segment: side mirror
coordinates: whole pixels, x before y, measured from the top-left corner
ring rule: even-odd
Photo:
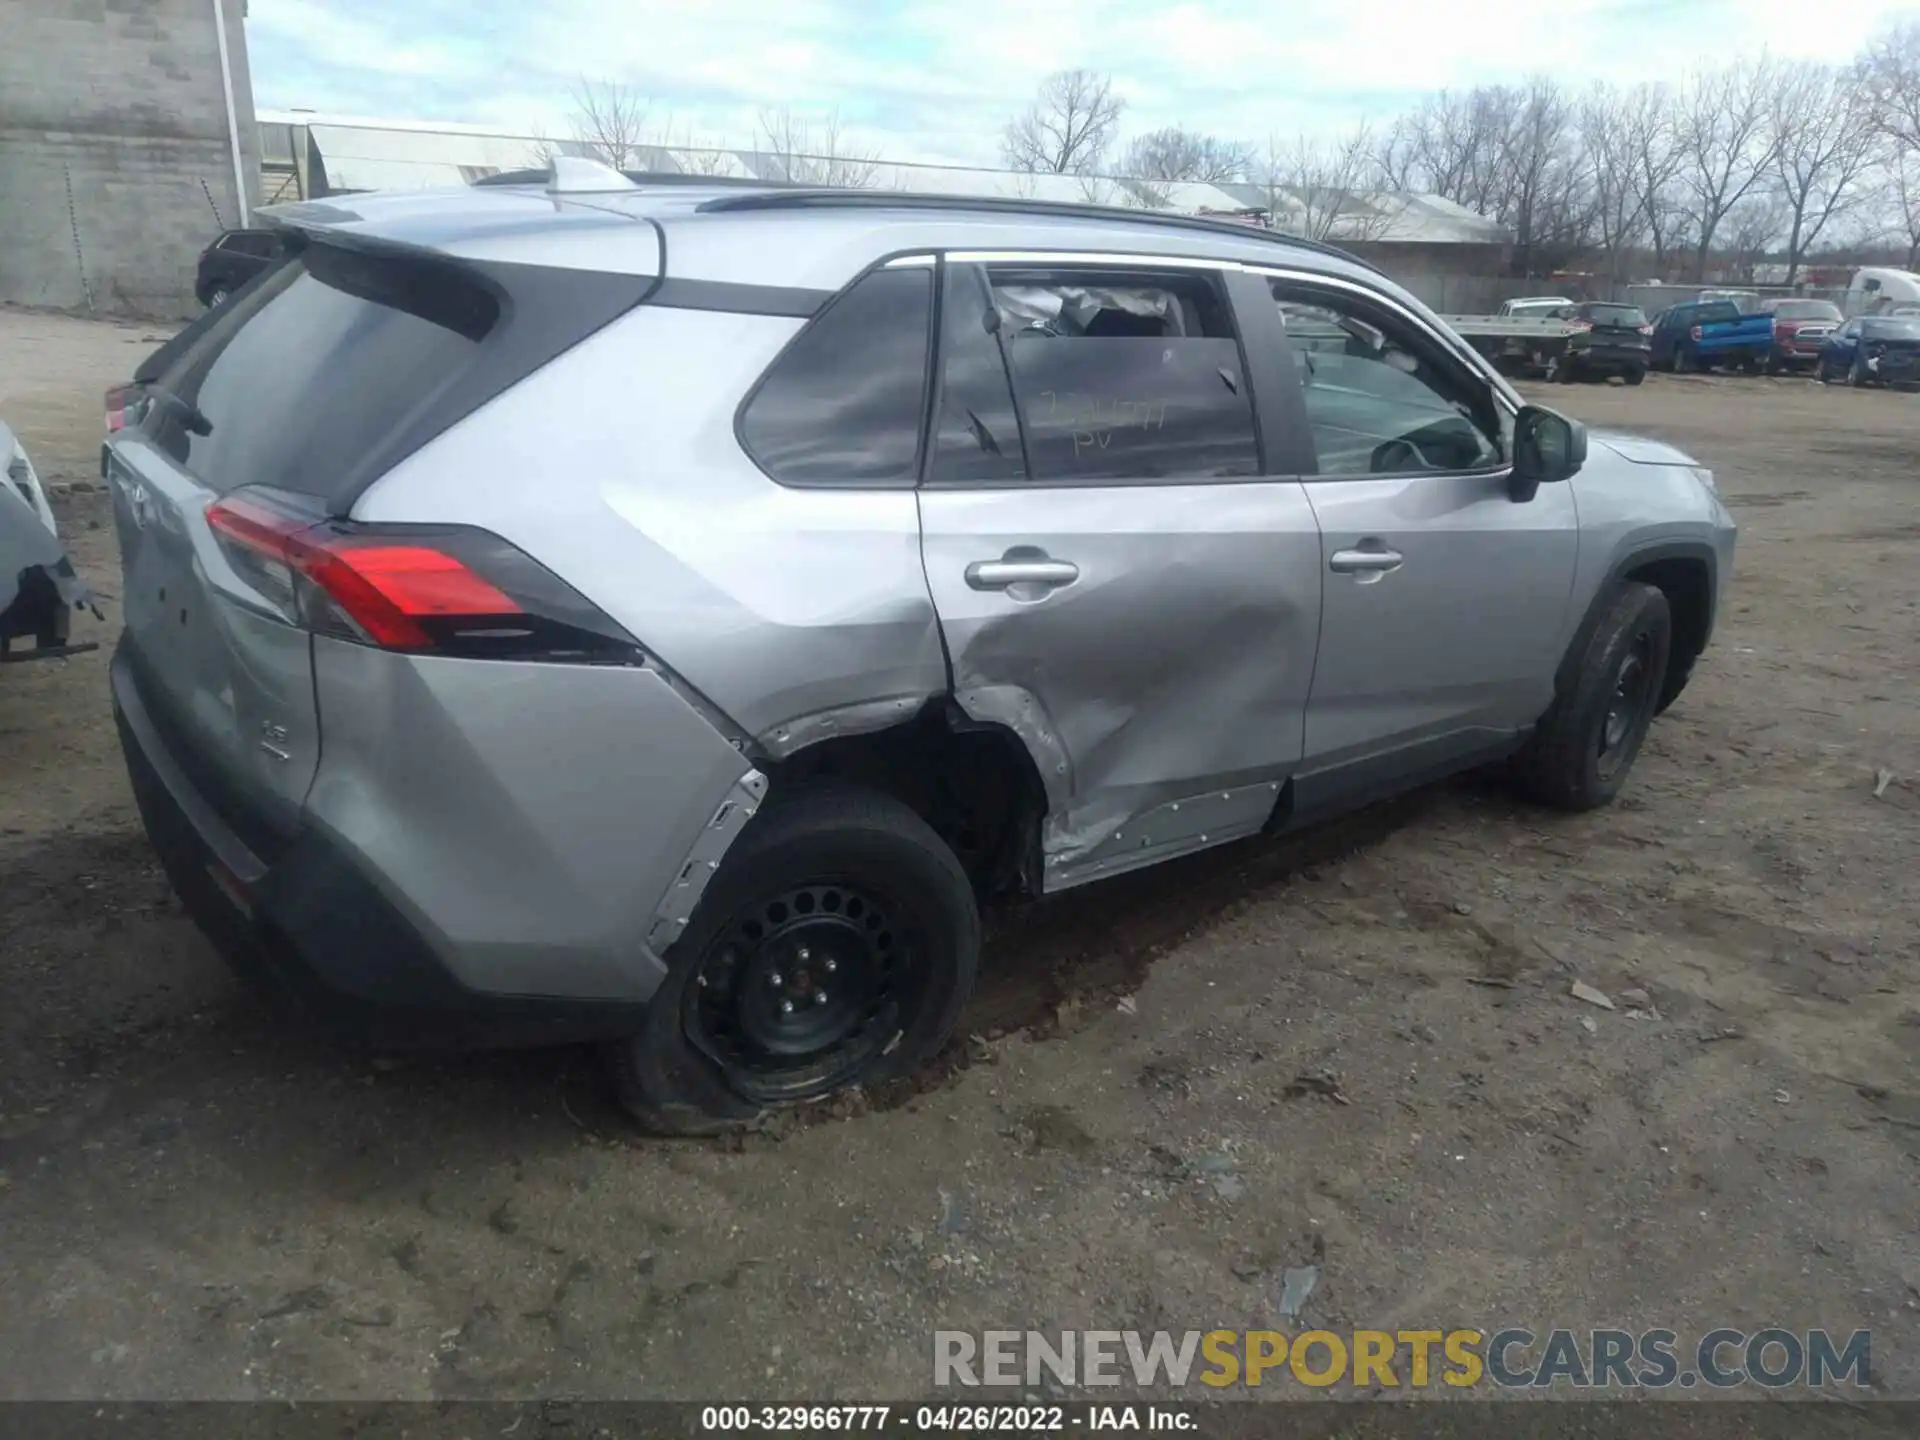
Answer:
[[[1519,410],[1514,429],[1514,459],[1511,484],[1512,499],[1519,504],[1532,500],[1541,484],[1568,480],[1582,468],[1587,455],[1587,434],[1585,426],[1548,408],[1530,405]]]

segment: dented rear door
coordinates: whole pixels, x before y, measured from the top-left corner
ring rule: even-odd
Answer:
[[[940,375],[920,503],[926,573],[949,653],[957,702],[976,719],[1007,724],[1032,753],[1051,802],[1043,839],[1049,891],[1260,830],[1299,758],[1322,601],[1318,529],[1300,481],[1259,447],[1247,360],[1233,334],[1225,275],[1150,261],[1065,266],[1039,257],[950,257],[944,267]],[[1063,293],[1078,292],[1078,315],[1047,314]],[[1104,304],[1108,318],[1079,327]]]

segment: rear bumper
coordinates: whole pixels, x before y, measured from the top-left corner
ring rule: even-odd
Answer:
[[[469,986],[343,847],[316,826],[304,829],[268,864],[252,851],[221,818],[170,753],[140,694],[133,667],[122,650],[110,669],[114,713],[137,805],[165,871],[192,917],[232,964],[338,1038],[399,1048],[497,1046],[561,1043],[625,1036],[639,1030],[645,1005],[631,1000],[482,992]]]
[[[1575,350],[1571,357],[1584,368],[1617,372],[1648,369],[1651,363],[1650,352],[1646,347],[1621,344],[1601,343]]]

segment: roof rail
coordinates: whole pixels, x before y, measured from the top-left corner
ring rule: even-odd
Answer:
[[[775,190],[782,187],[783,182],[767,181],[746,177],[637,170],[621,170],[620,175],[639,186],[674,186],[692,188]],[[552,172],[546,169],[527,168],[500,172],[473,180],[470,184],[477,187],[543,185],[549,181]]]
[[[1337,246],[1250,225],[1165,211],[998,196],[970,196],[858,189],[770,187],[748,193],[715,197],[696,207],[703,212],[735,212],[768,209],[889,207],[989,212],[1127,222],[1252,239],[1340,258],[1379,275],[1379,268]]]

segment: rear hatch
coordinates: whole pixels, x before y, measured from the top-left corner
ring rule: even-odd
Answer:
[[[647,276],[598,277],[598,288],[530,266],[467,262],[403,247],[341,242],[321,231],[296,237],[294,253],[225,306],[146,377],[140,421],[111,437],[106,458],[122,554],[126,659],[143,708],[173,761],[247,846],[268,863],[291,840],[319,760],[320,740],[312,661],[312,589],[324,606],[325,547],[300,540],[338,522],[373,479],[535,367],[611,319],[658,280]],[[349,637],[380,644],[379,637],[338,610],[328,612]],[[426,642],[422,631],[397,620],[399,643]]]
[[[1622,305],[1595,305],[1589,308],[1588,316],[1592,343],[1597,346],[1643,349],[1648,346],[1652,328],[1644,314],[1638,307]]]

